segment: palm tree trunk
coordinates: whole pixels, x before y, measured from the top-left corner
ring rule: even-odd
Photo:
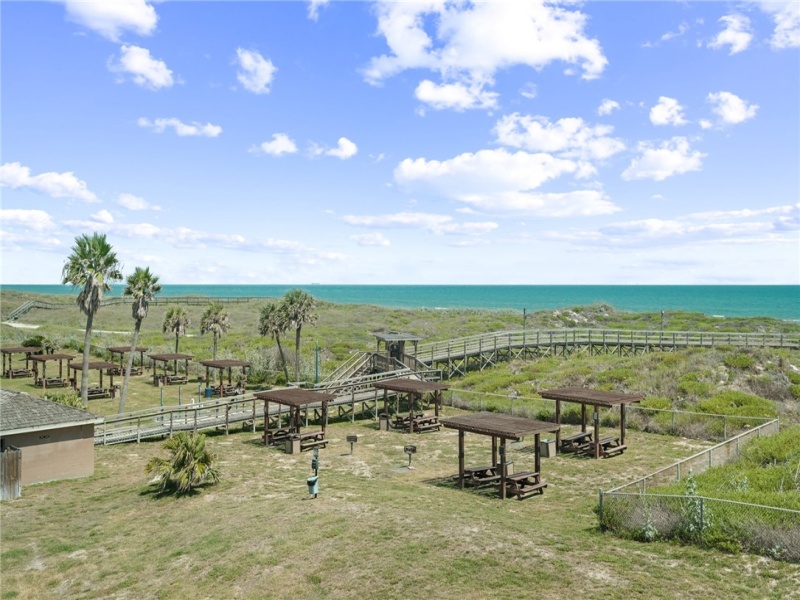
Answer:
[[[281,360],[282,366],[287,383],[288,383],[289,379],[287,366],[285,357],[280,340],[280,337],[276,335],[276,340],[278,347]]]
[[[300,359],[299,351],[300,347],[301,325],[298,325],[296,329],[296,337],[295,344],[296,348],[295,363],[295,382],[299,381]]]
[[[175,352],[175,354],[178,354],[179,350],[179,332],[176,331]]]
[[[213,357],[212,355],[213,360],[216,360],[217,352],[217,336],[216,332],[213,336]]]
[[[85,334],[82,364],[81,386],[80,389],[81,397],[84,408],[88,408],[88,388],[89,378],[88,367],[90,355],[91,334],[92,330],[94,312],[90,311],[87,314],[87,320]]]
[[[129,380],[131,372],[141,324],[141,319],[137,319],[135,322],[135,326],[132,344],[130,354],[124,376],[123,384],[120,396],[118,411],[120,414],[124,412]]]

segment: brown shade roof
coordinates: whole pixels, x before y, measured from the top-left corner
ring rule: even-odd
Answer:
[[[602,406],[611,407],[639,402],[644,399],[644,395],[631,395],[615,392],[596,390],[586,388],[570,387],[542,391],[538,393],[542,398]]]
[[[377,339],[389,342],[402,341],[419,341],[423,339],[418,336],[411,334],[395,332],[376,332],[374,334]]]
[[[114,363],[106,361],[98,361],[94,362],[90,362],[88,365],[89,370],[93,370],[114,369],[118,367],[118,365]],[[70,364],[68,368],[75,370],[75,371],[82,370],[82,364],[78,363],[79,364]]]
[[[120,347],[108,347],[107,350],[112,353],[116,353],[123,354],[131,350],[131,346],[124,346]],[[145,352],[149,349],[146,347],[141,347],[137,346],[134,350],[136,352]]]
[[[39,362],[44,362],[54,360],[71,360],[77,357],[74,355],[59,353],[55,353],[53,354],[43,354],[35,355],[31,356],[31,360]]]
[[[422,393],[449,389],[449,385],[445,384],[405,378],[387,380],[374,382],[372,387],[405,393]]]
[[[152,354],[148,355],[149,358],[156,361],[163,361],[186,360],[191,360],[193,357],[193,355],[184,354],[180,353],[171,353],[166,354]]]
[[[327,393],[296,388],[281,389],[258,392],[254,393],[254,397],[264,400],[272,401],[291,406],[300,406],[316,402],[325,401],[329,401],[335,399],[337,395]]]
[[[0,353],[4,354],[8,354],[26,352],[40,352],[43,350],[39,347],[27,346],[21,346],[19,347],[9,347],[0,349]]]
[[[518,440],[527,435],[548,432],[557,432],[560,428],[558,424],[524,418],[500,413],[486,412],[479,412],[443,419],[441,422],[444,427],[474,433],[514,439]]]
[[[198,361],[201,365],[214,368],[245,367],[250,367],[252,363],[247,361],[238,360],[232,359],[219,359],[217,360],[206,360]]]

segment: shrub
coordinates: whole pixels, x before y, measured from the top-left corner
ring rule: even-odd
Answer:
[[[45,394],[44,398],[60,404],[76,408],[84,408],[80,395],[73,391],[65,391],[61,392],[49,392]]]
[[[747,369],[753,367],[756,363],[756,359],[747,354],[741,353],[737,353],[724,357],[723,362],[727,367],[735,369]]]
[[[794,399],[800,399],[800,384],[792,384],[789,388],[790,393]]]
[[[698,409],[702,412],[714,414],[731,415],[750,417],[776,417],[776,410],[773,403],[766,399],[734,390],[727,390],[707,399],[698,402]]]
[[[685,375],[678,380],[678,390],[685,395],[697,398],[707,396],[710,392],[712,388],[711,384],[706,382],[700,381],[701,373],[693,372]]]
[[[796,371],[790,371],[787,373],[787,377],[792,384],[800,384],[800,372]]]
[[[178,495],[183,495],[206,483],[217,483],[220,474],[212,464],[216,456],[205,448],[206,435],[184,432],[179,432],[163,444],[163,448],[170,451],[171,457],[167,459],[156,457],[151,458],[145,468],[146,474],[155,474],[158,493],[174,492]]]

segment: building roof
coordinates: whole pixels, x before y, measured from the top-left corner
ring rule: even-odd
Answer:
[[[0,435],[4,436],[32,431],[56,429],[68,426],[88,424],[96,424],[102,422],[103,418],[86,410],[70,407],[23,393],[0,389]]]
[[[421,394],[427,392],[432,392],[449,389],[449,384],[431,382],[407,378],[398,378],[387,380],[373,382],[373,387],[383,389],[405,393],[410,393]]]
[[[561,428],[558,424],[499,413],[489,412],[481,412],[461,415],[450,418],[444,419],[441,422],[444,427],[480,434],[519,440],[528,435],[547,432],[556,432]]]
[[[297,388],[285,388],[280,389],[258,392],[253,393],[255,397],[263,400],[273,401],[284,405],[293,406],[301,406],[317,402],[334,400],[337,395],[321,392]]]
[[[540,391],[539,395],[544,398],[600,406],[611,407],[639,402],[644,399],[644,395],[630,395],[617,392],[613,392],[575,387],[564,388]]]

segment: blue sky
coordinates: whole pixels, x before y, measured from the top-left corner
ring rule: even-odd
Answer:
[[[56,284],[76,235],[105,232],[128,273],[147,265],[166,283],[493,284],[800,284],[800,2],[403,2],[90,2],[0,2],[2,125],[0,153],[2,283]]]

